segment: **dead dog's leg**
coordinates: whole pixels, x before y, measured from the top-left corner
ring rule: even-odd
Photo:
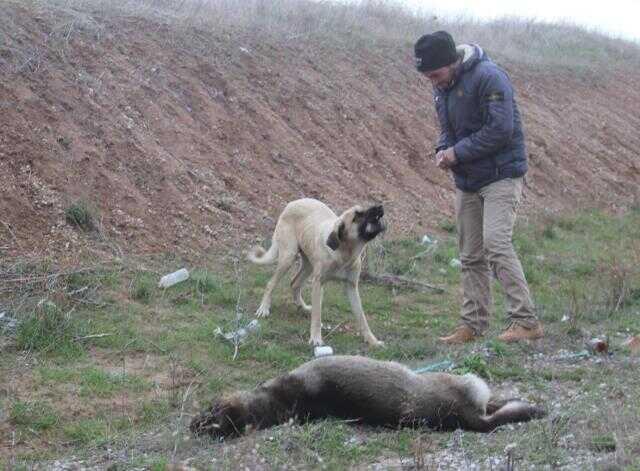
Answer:
[[[512,400],[507,402],[502,406],[489,415],[484,415],[480,413],[469,410],[464,410],[461,419],[461,424],[463,429],[481,432],[490,432],[499,426],[511,423],[527,422],[533,419],[538,419],[546,416],[546,412],[542,408],[520,400]]]
[[[486,415],[490,415],[494,413],[506,405],[507,403],[516,401],[526,402],[519,398],[497,399],[492,397],[489,401],[486,406]]]
[[[312,271],[312,267],[307,257],[301,251],[300,256],[301,263],[299,268],[292,280],[291,285],[293,293],[293,297],[294,303],[307,313],[311,313],[311,307],[304,302],[302,295],[302,290],[304,283],[308,278]]]

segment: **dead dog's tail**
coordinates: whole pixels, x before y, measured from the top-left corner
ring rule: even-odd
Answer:
[[[265,249],[259,246],[255,246],[251,249],[247,255],[247,258],[252,262],[257,264],[262,265],[270,264],[276,261],[278,254],[278,245],[276,241],[273,241],[271,246],[267,252]]]

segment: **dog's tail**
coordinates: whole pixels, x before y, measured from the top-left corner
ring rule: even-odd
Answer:
[[[278,245],[276,241],[273,241],[271,246],[267,252],[265,249],[259,246],[255,246],[251,249],[247,255],[247,258],[252,262],[260,265],[264,265],[273,263],[277,259],[278,253]]]

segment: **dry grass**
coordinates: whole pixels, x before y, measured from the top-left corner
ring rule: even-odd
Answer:
[[[8,35],[9,41],[0,47],[0,69],[16,72],[39,69],[47,53],[64,54],[64,48],[76,32],[84,31],[93,35],[97,42],[103,37],[105,18],[119,16],[152,18],[163,24],[173,25],[176,38],[183,42],[192,38],[191,46],[197,47],[195,31],[222,34],[239,43],[248,38],[279,46],[295,43],[321,44],[356,49],[394,48],[402,55],[410,55],[414,41],[423,33],[440,29],[449,30],[458,42],[479,43],[495,58],[502,62],[522,65],[536,70],[553,71],[558,68],[594,74],[618,67],[637,67],[640,63],[640,46],[632,42],[614,38],[573,25],[505,17],[491,22],[482,22],[468,18],[440,19],[428,13],[415,14],[390,0],[364,0],[352,3],[306,0],[126,0],[115,2],[104,0],[28,0],[18,2],[38,15],[56,17],[56,25],[37,47],[24,47],[19,39],[23,33],[13,24],[10,15],[0,19],[0,31]],[[15,3],[15,0],[0,0],[0,4]]]

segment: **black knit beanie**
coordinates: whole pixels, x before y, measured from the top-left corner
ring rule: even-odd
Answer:
[[[428,72],[451,64],[457,60],[456,46],[452,37],[447,31],[438,31],[431,34],[426,34],[419,38],[414,47],[415,57],[417,70],[421,72]]]

